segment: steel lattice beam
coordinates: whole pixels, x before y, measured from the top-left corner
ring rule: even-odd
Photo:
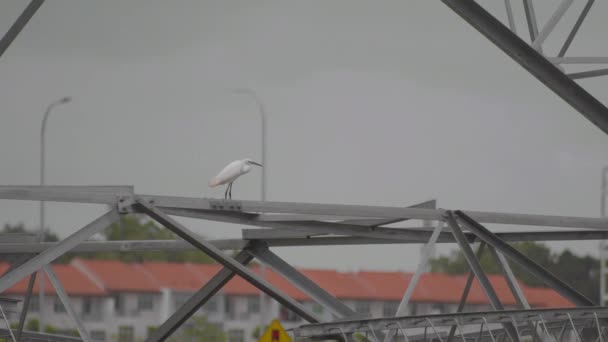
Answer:
[[[0,41],[0,58],[19,34],[25,26],[42,5],[45,0],[32,0],[13,24],[6,33]]]
[[[192,244],[224,266],[230,269],[241,277],[279,302],[309,322],[319,322],[319,319],[302,305],[263,279],[254,274],[253,272],[232,258],[228,256],[211,244],[198,236],[157,208],[151,205],[144,200],[137,198],[136,202],[143,212],[173,232],[180,237]]]
[[[579,85],[562,72],[538,51],[533,48],[515,34],[473,0],[441,0],[444,3],[498,47],[573,107],[604,132],[608,134],[608,108]],[[536,39],[538,33],[537,29],[531,28],[532,40]],[[529,20],[534,19],[529,16]]]
[[[216,294],[226,283],[236,275],[234,271],[224,266],[211,280],[195,293],[144,341],[147,342],[153,342],[164,341],[177,329]],[[246,250],[244,250],[235,256],[234,260],[246,266],[254,257]]]
[[[567,284],[558,278],[550,272],[511,246],[467,215],[460,211],[455,211],[454,214],[463,225],[469,230],[475,234],[478,238],[519,264],[533,274],[557,291],[563,296],[578,306],[593,306],[594,303]]]
[[[265,246],[256,246],[251,249],[251,253],[259,260],[287,279],[295,286],[335,315],[340,318],[344,318],[360,316],[332,295],[317,285],[312,281],[271,251]]]
[[[14,270],[0,277],[0,293],[14,285],[20,280],[36,271],[69,251],[96,233],[109,226],[113,223],[117,221],[119,217],[115,210],[112,210],[97,219],[52,247],[33,257]]]
[[[361,332],[361,328],[372,329],[379,331],[394,329],[397,322],[402,328],[431,328],[431,324],[437,327],[444,326],[450,326],[457,321],[460,325],[477,324],[497,324],[519,322],[537,321],[541,318],[547,323],[568,320],[567,314],[574,320],[587,319],[596,315],[599,319],[608,318],[608,307],[587,307],[583,308],[551,309],[513,310],[457,313],[381,318],[350,320],[302,325],[293,329],[296,337],[323,338],[337,335],[336,331],[342,331],[347,334]]]
[[[446,211],[446,220],[452,231],[465,258],[483,290],[490,302],[490,303],[494,310],[503,312],[504,308],[498,296],[492,286],[479,261],[472,250],[461,229],[456,222],[451,211]],[[512,342],[520,342],[520,337],[512,323],[503,323],[505,330]]]

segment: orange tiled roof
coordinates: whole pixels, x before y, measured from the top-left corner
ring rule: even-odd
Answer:
[[[52,266],[68,293],[72,295],[105,295],[111,292],[159,292],[163,287],[179,291],[193,292],[197,290],[217,273],[223,266],[217,265],[183,263],[149,262],[130,264],[114,260],[98,260],[76,259],[69,265],[56,265]],[[339,272],[334,270],[300,269],[301,272],[329,292],[340,299],[400,301],[413,273],[368,271],[354,272]],[[459,303],[466,281],[467,275],[450,275],[438,273],[425,273],[420,278],[411,300],[415,302],[442,303]],[[551,289],[529,287],[519,283],[532,307],[568,307],[573,305]],[[271,269],[265,268],[265,277],[268,281],[285,293],[297,300],[306,301],[310,298]],[[240,277],[236,276],[221,289],[223,293],[235,295],[258,295],[260,291]],[[516,302],[504,278],[500,275],[487,275],[504,306],[515,306]],[[479,284],[475,279],[466,303],[473,304],[490,304]],[[17,294],[26,292],[27,279],[23,279],[5,293]],[[0,262],[0,273],[4,273],[8,268],[8,264]],[[55,293],[51,286],[47,286],[46,293]],[[253,271],[259,274],[261,269],[253,267]]]
[[[71,295],[82,296],[103,296],[108,294],[103,288],[97,285],[85,275],[70,265],[54,264],[51,267],[59,279],[65,291]],[[23,294],[26,292],[29,280],[30,277],[23,279],[5,292],[7,294]],[[55,290],[52,286],[49,279],[45,273],[45,285],[44,294],[56,294]],[[8,270],[9,266],[8,263],[0,262],[0,274],[4,274]],[[37,276],[32,293],[39,293],[39,278]]]
[[[109,291],[136,292],[160,292],[160,287],[148,276],[135,264],[122,262],[117,260],[101,260],[75,259],[81,264],[97,278],[103,285],[105,289]]]

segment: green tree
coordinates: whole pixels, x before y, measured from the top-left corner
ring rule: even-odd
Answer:
[[[0,229],[0,234],[2,234],[6,237],[12,234],[14,236],[30,236],[36,239],[34,241],[38,241],[38,237],[39,231],[35,230],[28,230],[23,223],[11,224],[6,223],[3,227],[1,231]],[[21,261],[24,256],[16,255],[12,255],[2,254],[0,256],[0,260],[6,262],[12,263]],[[45,232],[45,241],[53,242],[58,241],[57,235],[47,230]]]
[[[169,338],[169,342],[181,342],[185,341],[190,342],[226,342],[226,335],[220,328],[213,324],[209,323],[206,316],[193,316],[187,323],[178,330]]]
[[[38,235],[39,231],[30,230],[26,229],[25,225],[22,223],[12,224],[6,223],[3,228],[1,232],[3,234],[19,234]],[[50,230],[45,230],[45,241],[54,242],[59,241],[58,237],[55,233],[48,231]]]
[[[267,325],[257,325],[254,330],[253,330],[251,335],[255,340],[259,340],[259,339],[264,332],[265,332],[268,327]]]
[[[110,241],[123,240],[167,240],[178,239],[175,234],[150,220],[144,220],[136,215],[126,215],[121,217],[119,223],[114,224],[104,230],[103,234],[106,240]],[[83,253],[77,254],[79,257],[93,259],[105,259],[120,260],[126,262],[153,261],[178,262],[209,263],[214,263],[213,259],[202,252],[195,250],[189,251],[155,251],[133,252],[109,252]],[[69,261],[75,254],[61,260],[65,262]]]
[[[546,244],[534,242],[513,243],[513,247],[570,285],[591,300],[597,303],[599,299],[599,261],[591,256],[580,257],[566,249],[561,254],[553,253]],[[448,256],[441,256],[430,261],[431,271],[452,274],[463,274],[469,272],[469,266],[461,250],[455,250]],[[516,277],[526,285],[538,287],[546,285],[538,278],[526,270],[517,263],[511,262],[510,265]],[[501,272],[501,268],[487,249],[479,260],[483,269],[490,274],[497,274]]]
[[[39,323],[38,319],[29,319],[25,325],[24,330],[37,332],[39,329]]]

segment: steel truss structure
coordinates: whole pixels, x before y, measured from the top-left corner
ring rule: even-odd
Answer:
[[[505,336],[515,342],[519,342],[527,336],[544,339],[587,336],[582,329],[596,324],[594,339],[603,339],[608,309],[598,307],[567,284],[510,246],[506,241],[527,241],[605,239],[608,235],[608,218],[572,217],[437,209],[433,200],[403,208],[395,207],[228,200],[147,195],[136,194],[132,186],[0,186],[0,199],[86,203],[109,205],[112,209],[58,243],[19,242],[12,238],[0,243],[0,253],[27,257],[14,264],[11,270],[0,278],[0,293],[41,269],[47,273],[68,313],[75,322],[82,341],[90,341],[89,336],[69,304],[69,300],[58,279],[47,265],[65,253],[89,251],[126,251],[199,249],[225,267],[197,292],[146,340],[163,341],[200,308],[234,276],[238,275],[312,324],[296,328],[293,332],[296,337],[349,339],[354,332],[366,332],[378,339],[413,340],[425,338],[425,328],[430,327],[438,341],[471,338],[493,340]],[[426,243],[419,266],[400,303],[397,317],[376,319],[358,314],[271,251],[274,246],[299,246],[381,244],[395,244]],[[459,310],[463,309],[472,280],[477,278],[495,313],[461,313],[433,316],[406,316],[410,296],[429,258],[428,251],[437,243],[456,243],[464,253],[472,271],[468,279]],[[118,221],[120,216],[133,213],[145,214],[176,234],[181,240],[145,241],[87,241],[91,236]],[[516,262],[580,308],[553,310],[532,310],[512,273],[510,262]],[[324,322],[304,306],[249,269],[246,265],[255,258],[271,268],[339,319],[333,322]],[[268,229],[243,229],[243,239],[205,240],[176,220],[176,216],[259,227]],[[506,311],[479,263],[479,256],[487,248],[502,268],[505,278],[522,309],[518,311]],[[544,231],[496,232],[484,227],[486,223],[527,226],[560,227]],[[430,220],[436,223],[435,228],[394,227],[395,223],[407,220]],[[234,258],[222,250],[240,250]],[[481,243],[476,255],[470,246],[476,242]],[[24,332],[30,339],[38,336]]]
[[[498,342],[509,339],[513,342],[526,340],[560,342],[564,340],[602,342],[606,339],[608,309],[594,304],[567,284],[510,246],[508,242],[519,241],[602,240],[608,238],[608,219],[435,209],[434,200],[405,208],[390,207],[226,200],[139,195],[129,186],[2,186],[0,190],[0,199],[104,204],[111,207],[110,211],[58,243],[35,243],[22,238],[16,241],[0,237],[0,254],[16,255],[17,259],[9,271],[0,277],[0,293],[29,275],[28,289],[16,334],[9,327],[0,330],[1,337],[31,341],[89,341],[90,337],[72,308],[59,280],[47,265],[65,253],[93,251],[199,250],[209,255],[224,267],[167,320],[146,342],[163,341],[237,274],[309,322],[293,330],[294,338],[351,340],[357,332],[372,340],[428,341],[451,342],[455,339]],[[360,316],[271,251],[274,246],[314,246],[427,243],[419,265],[405,292],[396,317],[370,318]],[[608,64],[608,57],[569,57],[565,55],[592,7],[595,0],[588,0],[557,55],[546,55],[542,45],[575,0],[562,0],[544,26],[538,26],[532,0],[522,0],[530,37],[529,44],[517,35],[511,1],[504,0],[508,27],[473,0],[441,0],[449,7],[604,132],[608,133],[608,108],[573,80],[608,75],[608,68],[566,74],[564,64]],[[435,243],[455,243],[461,248],[471,269],[457,313],[426,316],[406,316],[410,297]],[[36,274],[40,269],[47,273],[68,313],[76,323],[81,338],[25,332],[23,325]],[[172,231],[182,239],[166,241],[87,241],[90,237],[130,213],[146,214]],[[509,262],[517,262],[579,308],[542,310],[531,309],[514,277]],[[323,322],[305,307],[247,268],[247,264],[255,258],[269,266],[338,318],[332,322]],[[173,215],[210,221],[234,223],[268,229],[244,229],[242,239],[205,240],[174,219]],[[479,258],[486,248],[500,266],[511,290],[522,310],[506,311],[479,263]],[[32,0],[0,41],[0,57],[40,7],[45,0]],[[495,311],[476,313],[462,313],[472,282],[476,277]],[[502,224],[559,228],[549,230],[517,232],[488,230],[483,224]],[[436,228],[398,228],[386,226],[406,220],[436,221]],[[234,258],[222,250],[240,250]],[[470,246],[479,241],[476,254]]]
[[[595,0],[581,0],[585,5],[570,31],[557,55],[548,55],[543,49],[542,45],[571,6],[574,0],[563,0],[554,2],[556,9],[544,26],[540,27],[537,21],[532,0],[522,0],[524,8],[530,39],[530,44],[520,38],[517,34],[511,0],[504,0],[506,16],[508,27],[473,0],[441,0],[445,4],[498,47],[593,123],[605,133],[608,133],[608,108],[578,84],[574,80],[608,75],[608,69],[604,68],[578,72],[566,73],[565,65],[575,64],[584,65],[600,65],[608,63],[608,57],[569,57],[565,56],[578,32],[591,10]]]

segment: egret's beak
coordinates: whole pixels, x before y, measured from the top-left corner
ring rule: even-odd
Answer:
[[[263,165],[253,161],[250,161],[250,163],[258,166],[263,167]]]

